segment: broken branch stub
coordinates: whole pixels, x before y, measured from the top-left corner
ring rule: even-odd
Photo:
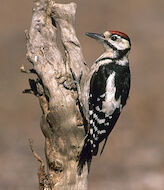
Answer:
[[[49,186],[43,184],[39,189],[65,190],[63,189],[80,190],[87,190],[87,177],[88,173],[87,166],[85,166],[80,177],[77,172],[78,158],[81,149],[80,145],[84,139],[85,133],[82,117],[77,104],[77,93],[72,89],[66,89],[63,84],[68,81],[72,81],[71,69],[75,74],[79,78],[81,71],[83,74],[80,86],[83,85],[84,79],[88,72],[88,67],[84,64],[84,60],[79,41],[77,39],[74,27],[76,7],[76,3],[64,4],[57,4],[52,0],[34,0],[32,21],[29,33],[26,32],[27,44],[27,59],[32,63],[34,71],[35,71],[39,82],[35,86],[35,93],[39,99],[43,114],[41,120],[41,128],[45,138],[45,151],[48,168],[47,177],[48,175]],[[57,44],[57,30],[60,29],[61,39],[65,52],[65,57],[63,58]]]

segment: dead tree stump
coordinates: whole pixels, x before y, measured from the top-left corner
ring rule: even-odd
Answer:
[[[65,88],[63,84],[68,83],[73,80],[71,70],[79,77],[82,70],[83,74],[80,85],[83,85],[85,77],[89,71],[88,67],[85,64],[79,41],[78,41],[74,27],[76,7],[76,3],[64,4],[58,4],[53,0],[33,0],[33,12],[31,26],[28,32],[26,30],[27,48],[27,58],[32,65],[34,67],[27,72],[23,67],[21,68],[22,72],[36,74],[37,79],[29,79],[30,89],[26,89],[24,93],[31,93],[38,97],[42,111],[41,124],[41,129],[45,137],[45,152],[48,170],[45,173],[45,167],[43,162],[35,153],[34,155],[41,163],[41,165],[38,173],[39,177],[39,185],[40,189],[45,190],[87,190],[87,179],[88,173],[87,166],[84,167],[81,175],[77,174],[78,157],[82,147],[80,146],[85,136],[84,122],[77,102],[77,94],[76,90],[73,86],[69,89]],[[64,57],[62,54],[57,44],[57,30],[60,34],[60,39],[64,48]]]

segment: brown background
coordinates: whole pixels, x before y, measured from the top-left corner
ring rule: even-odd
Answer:
[[[163,124],[164,118],[164,82],[163,78],[164,72],[164,0],[113,0],[76,0],[78,7],[76,23],[77,34],[81,43],[87,63],[90,64],[101,54],[102,50],[101,46],[95,41],[88,38],[83,34],[86,32],[103,32],[110,29],[119,30],[126,33],[130,36],[132,43],[132,50],[130,54],[130,60],[132,76],[132,86],[128,103],[111,135],[104,152],[102,156],[98,156],[93,162],[89,179],[89,190],[164,190],[164,128]],[[29,28],[31,20],[32,0],[1,0],[0,3],[0,101],[0,189],[5,190],[34,190],[38,188],[37,174],[36,176],[38,164],[33,157],[28,145],[28,138],[33,138],[35,149],[43,157],[44,138],[40,130],[39,125],[40,117],[41,113],[37,99],[33,96],[21,94],[21,91],[28,86],[26,75],[20,73],[19,68],[23,63],[26,67],[30,66],[25,57],[25,45],[24,30]],[[60,2],[70,2],[68,1],[57,1]]]

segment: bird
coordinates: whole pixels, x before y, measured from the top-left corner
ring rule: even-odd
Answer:
[[[103,53],[93,64],[81,90],[81,101],[84,108],[84,114],[88,122],[88,130],[84,142],[82,150],[80,154],[79,159],[78,169],[80,174],[83,167],[86,162],[88,163],[88,168],[90,168],[90,164],[93,156],[97,155],[99,148],[99,144],[104,141],[100,154],[102,154],[107,141],[108,137],[115,125],[126,103],[129,96],[130,87],[131,81],[131,77],[128,57],[131,47],[131,43],[130,39],[127,34],[116,30],[109,30],[102,33],[93,33],[87,32],[86,35],[98,41],[103,45],[104,49]]]

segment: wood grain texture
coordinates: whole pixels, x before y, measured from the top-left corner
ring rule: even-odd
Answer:
[[[78,190],[87,190],[87,180],[88,170],[85,166],[80,177],[77,172],[78,158],[81,148],[80,144],[81,144],[84,138],[85,134],[82,117],[77,104],[77,92],[73,88],[67,89],[64,87],[63,83],[68,82],[73,80],[70,70],[71,68],[77,77],[83,72],[83,76],[80,84],[82,87],[84,79],[88,72],[88,67],[84,64],[84,60],[79,41],[78,41],[74,27],[76,8],[76,3],[64,4],[57,4],[52,0],[34,0],[32,20],[30,30],[26,31],[27,45],[27,59],[32,63],[34,72],[37,76],[37,79],[30,83],[31,91],[35,92],[34,94],[38,97],[42,111],[41,124],[41,128],[45,138],[45,151],[48,171],[46,176],[45,183],[40,184],[40,189],[65,190],[65,189]],[[64,54],[63,56],[58,46],[57,38],[61,37],[60,41],[61,41],[64,48]],[[59,30],[60,36],[56,35]]]

